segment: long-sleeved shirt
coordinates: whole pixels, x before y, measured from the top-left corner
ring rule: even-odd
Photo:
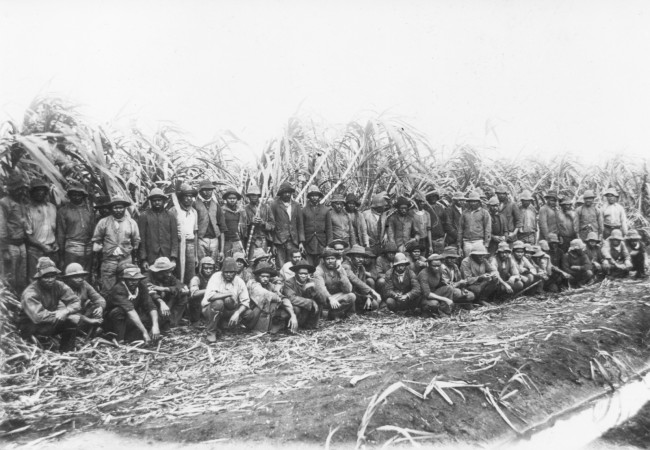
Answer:
[[[366,278],[365,273],[366,273],[364,265],[359,266],[355,266],[353,263],[345,261],[342,265],[346,271],[346,274],[351,283],[353,287],[354,291],[366,295],[371,292],[371,288],[365,283]]]
[[[593,247],[591,247],[588,243],[587,246],[584,252],[586,253],[592,263],[596,263],[601,264],[603,260],[603,256],[601,250],[601,248],[597,246]]]
[[[537,213],[535,209],[531,204],[527,208],[520,208],[520,214],[521,224],[520,233],[526,234],[531,233],[537,233]]]
[[[198,215],[195,209],[190,206],[189,208],[185,209],[181,207],[177,208],[173,208],[169,211],[175,218],[177,223],[178,235],[179,238],[183,238],[187,240],[193,240],[198,232]]]
[[[489,274],[497,275],[498,271],[489,261],[483,260],[478,264],[470,255],[462,260],[460,268],[463,278],[466,279],[468,284],[474,284],[478,281],[477,279],[480,275]]]
[[[275,219],[271,210],[268,204],[259,204],[255,206],[248,204],[244,209],[243,213],[244,219],[244,224],[243,231],[246,239],[250,239],[251,235],[256,236],[262,235],[268,238],[270,237],[270,233],[275,229]],[[253,227],[253,220],[257,215],[262,222]]]
[[[377,258],[376,262],[376,266],[377,272],[379,277],[385,277],[386,273],[392,268],[392,262],[387,259],[384,255],[382,255]]]
[[[422,239],[428,236],[428,233],[431,228],[431,217],[427,211],[423,210],[414,210],[412,215],[414,222],[415,228]]]
[[[472,210],[465,209],[461,216],[458,231],[458,242],[479,240],[483,241],[486,247],[489,243],[492,231],[492,227],[490,214],[484,209],[479,207],[478,209]]]
[[[303,284],[299,283],[296,277],[285,280],[285,281],[282,291],[283,295],[288,298],[292,305],[306,309],[311,310],[316,299],[315,283],[308,281]]]
[[[616,263],[622,263],[631,269],[631,260],[629,252],[624,242],[619,242],[618,246],[612,246],[610,239],[605,239],[602,245],[601,251],[603,259],[610,260]]]
[[[90,244],[93,236],[95,222],[94,213],[88,203],[85,201],[79,205],[75,205],[71,203],[66,204],[59,208],[57,215],[57,224],[56,228],[57,242],[60,249],[65,249],[67,242]]]
[[[388,241],[393,242],[399,248],[405,245],[407,241],[411,240],[412,238],[419,239],[422,237],[416,228],[413,218],[409,215],[401,216],[398,212],[388,218]]]
[[[8,245],[21,245],[25,240],[27,234],[31,232],[27,205],[22,202],[17,202],[8,196],[0,199],[0,251],[5,250]]]
[[[352,229],[352,222],[349,215],[343,210],[340,214],[333,209],[330,209],[326,215],[327,242],[329,243],[333,240],[343,240],[350,243],[349,245],[351,246],[356,244],[354,233]]]
[[[138,315],[143,316],[147,315],[152,311],[157,309],[149,293],[145,282],[143,280],[138,283],[137,289],[130,293],[124,282],[118,282],[112,287],[107,295],[108,310],[115,308],[121,308],[126,312],[135,311]]]
[[[369,246],[373,247],[381,244],[386,232],[388,213],[384,212],[380,214],[370,209],[369,209],[362,212],[363,219],[365,220],[367,232],[369,240]]]
[[[327,216],[329,209],[326,205],[320,205],[313,206],[310,202],[301,210],[305,241],[304,244],[306,252],[311,255],[319,255],[327,245],[328,226]]]
[[[106,306],[106,301],[87,281],[83,281],[83,282],[79,289],[71,288],[75,294],[79,298],[81,311],[85,311],[89,306],[95,309],[99,307],[105,310]]]
[[[56,208],[53,204],[46,202],[39,204],[31,202],[28,207],[28,210],[30,221],[31,234],[36,241],[47,246],[52,250],[56,241],[56,217],[57,213]]]
[[[622,205],[618,203],[612,204],[607,204],[601,209],[603,221],[603,226],[607,227],[620,228],[624,236],[627,235],[628,230],[626,213]]]
[[[526,275],[530,273],[534,274],[538,273],[533,263],[525,256],[519,261],[513,257],[513,259],[517,267],[519,274]]]
[[[352,284],[347,275],[345,268],[342,266],[336,269],[328,269],[322,262],[316,269],[313,278],[316,293],[320,303],[325,303],[330,296],[339,293],[351,293],[353,288]]]
[[[589,258],[584,252],[577,256],[574,252],[567,252],[562,259],[562,270],[566,272],[571,275],[575,275],[581,272],[592,270],[593,267]],[[571,269],[575,266],[579,266],[578,270]]]
[[[589,232],[596,232],[600,238],[603,233],[603,220],[601,212],[594,206],[587,207],[585,204],[576,209],[574,217],[574,229],[580,238],[584,241],[586,238]]]
[[[366,223],[359,211],[355,211],[348,214],[350,221],[351,231],[353,235],[355,242],[365,247],[369,246],[369,241],[367,232]]]
[[[141,243],[139,249],[139,257],[141,261],[147,261],[150,265],[160,256],[178,258],[179,252],[179,243],[178,228],[176,220],[173,214],[165,210],[158,212],[152,210],[148,210],[139,216],[138,225],[141,239]]]
[[[226,222],[225,240],[231,242],[239,241],[241,238],[241,229],[245,226],[244,221],[244,212],[239,210],[234,211],[227,207],[224,208],[225,224]]]
[[[78,296],[73,292],[71,288],[61,281],[56,281],[52,287],[46,289],[41,286],[38,280],[34,280],[22,293],[21,300],[22,314],[25,314],[34,324],[54,324],[56,320],[56,311],[67,309],[70,314],[79,312],[81,305]]]
[[[505,236],[508,231],[507,224],[505,217],[499,212],[490,215],[491,220],[492,230],[491,237],[501,237]],[[497,242],[501,242],[498,239]]]
[[[513,256],[509,256],[504,260],[497,255],[491,258],[490,263],[492,267],[496,267],[500,277],[502,280],[507,281],[511,277],[520,275],[519,267]]]
[[[423,297],[428,298],[429,294],[439,288],[445,285],[443,280],[441,271],[437,273],[433,273],[430,268],[422,270],[418,273],[417,278],[421,288]]]
[[[460,219],[462,215],[462,208],[457,207],[454,205],[450,205],[445,211],[443,217],[443,227],[446,234],[446,245],[455,245],[458,241],[458,235],[460,223]]]
[[[140,237],[138,225],[133,219],[125,216],[119,221],[112,216],[108,216],[98,221],[92,240],[93,242],[102,245],[102,253],[104,256],[123,255],[128,255],[140,244]]]
[[[209,300],[213,293],[222,294],[228,293],[239,306],[242,305],[250,309],[250,299],[246,284],[239,276],[235,276],[232,282],[227,282],[223,277],[223,272],[216,272],[210,279],[205,289],[205,293],[201,303],[202,307],[204,307],[210,304]]]
[[[443,238],[445,234],[444,225],[444,216],[445,208],[437,203],[433,205],[427,205],[426,208],[430,216],[430,222],[431,236],[433,240],[435,240]]]
[[[575,238],[576,234],[574,226],[575,211],[569,210],[567,211],[560,211],[559,216],[559,224],[558,237],[564,237],[565,241],[569,241]]]
[[[560,237],[561,218],[562,212],[558,207],[553,208],[548,205],[543,205],[540,209],[538,218],[540,234],[540,239],[544,240],[548,240],[548,233],[554,233]]]
[[[521,228],[522,224],[521,219],[520,209],[515,202],[509,201],[511,202],[500,203],[500,212],[506,220],[507,228],[509,233],[515,230],[515,228]]]
[[[462,280],[462,276],[461,272],[459,268],[455,263],[450,266],[445,263],[441,266],[441,270],[442,278],[443,282],[448,285],[453,286]]]
[[[408,266],[402,276],[398,275],[393,268],[386,275],[386,284],[384,290],[385,296],[389,298],[396,298],[402,295],[407,295],[409,300],[417,299],[421,296],[422,290],[416,275]]]
[[[197,218],[198,238],[217,238],[226,231],[227,226],[225,220],[222,208],[216,200],[212,199],[204,200],[199,196],[194,204],[194,208],[197,214]]]

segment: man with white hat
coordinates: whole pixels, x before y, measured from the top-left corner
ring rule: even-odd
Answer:
[[[169,328],[178,326],[188,303],[189,291],[187,287],[179,280],[172,273],[177,265],[164,256],[156,259],[154,263],[149,267],[147,281],[147,285],[149,292],[154,292],[158,295],[159,299],[157,299],[161,329],[163,332],[167,332]]]
[[[574,219],[574,228],[579,238],[585,241],[589,233],[593,231],[597,233],[599,239],[602,238],[604,231],[602,214],[594,204],[595,195],[592,190],[588,190],[583,194],[584,204],[576,209]]]
[[[215,187],[213,183],[208,180],[204,180],[199,185],[197,198],[194,203],[194,207],[197,213],[197,232],[198,246],[197,257],[202,258],[207,256],[212,257],[215,261],[219,261],[223,260],[224,256],[225,236],[224,232],[227,227],[222,207],[213,195]]]
[[[79,325],[87,329],[91,326],[101,324],[103,316],[106,307],[106,301],[85,279],[90,273],[85,271],[81,265],[77,263],[71,263],[65,269],[63,280],[73,291],[80,301],[80,318]]]
[[[244,209],[244,237],[248,251],[247,257],[250,259],[254,251],[259,248],[264,249],[270,248],[271,234],[275,228],[275,219],[269,205],[260,203],[261,191],[257,185],[251,185],[248,189],[245,195],[248,198],[249,202]]]
[[[173,214],[165,209],[166,196],[162,190],[158,188],[154,188],[149,192],[148,199],[150,208],[140,214],[138,221],[138,227],[140,232],[141,242],[138,251],[140,262],[145,271],[152,265],[158,257],[166,257],[173,261],[177,261],[179,256],[179,249],[178,228],[176,220]]]
[[[585,249],[585,243],[580,239],[574,239],[570,244],[569,251],[563,256],[562,263],[562,270],[569,275],[569,284],[575,287],[580,287],[590,282],[593,277],[593,267],[589,258],[584,251]]]
[[[601,250],[603,257],[603,269],[607,275],[619,278],[627,277],[632,267],[632,263],[628,249],[624,242],[624,237],[619,229],[614,229],[608,238],[604,240]]]
[[[607,188],[603,194],[607,201],[606,205],[601,209],[603,220],[603,239],[608,239],[613,230],[619,229],[625,237],[628,233],[627,218],[625,210],[618,202],[619,195],[615,188]]]
[[[33,276],[34,280],[21,294],[21,311],[19,319],[19,328],[24,339],[37,335],[61,335],[60,351],[64,352],[74,350],[75,339],[80,318],[79,313],[81,307],[79,299],[72,289],[64,283],[56,279],[60,272],[53,261],[46,257],[40,257],[37,266],[37,273]]]
[[[386,283],[383,296],[389,310],[394,311],[413,311],[420,306],[422,291],[421,287],[416,275],[410,268],[410,262],[404,253],[396,253],[392,267],[386,275]]]

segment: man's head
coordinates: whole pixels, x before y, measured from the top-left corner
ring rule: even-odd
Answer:
[[[37,262],[36,269],[37,271],[33,277],[44,290],[50,290],[54,285],[56,281],[56,277],[60,272],[56,267],[55,263],[51,259],[47,257],[40,257]]]
[[[597,247],[600,243],[597,233],[593,232],[589,232],[587,236],[586,241],[587,246],[592,249]]]
[[[278,274],[274,267],[268,263],[264,263],[259,265],[259,266],[254,272],[255,275],[258,281],[263,287],[267,288],[269,285],[272,278],[277,276]]]
[[[213,258],[209,257],[205,257],[200,260],[199,267],[199,271],[201,275],[202,275],[204,279],[209,279],[214,272],[216,264]]]
[[[603,195],[604,195],[608,203],[609,204],[613,204],[617,202],[618,200],[618,192],[613,188],[609,188],[607,189],[606,189]]]
[[[245,254],[242,252],[238,252],[233,254],[233,258],[235,261],[237,272],[237,273],[241,273],[244,268],[248,265]]]
[[[495,190],[496,195],[500,203],[504,203],[508,201],[508,190],[506,186],[504,185],[499,185]]]
[[[223,195],[222,197],[225,202],[227,207],[232,210],[236,210],[238,200],[242,197],[241,196],[238,192],[233,189],[228,189]]]
[[[393,262],[396,254],[398,250],[397,246],[394,243],[390,242],[386,244],[382,250],[382,253],[386,260],[390,262]]]
[[[521,204],[524,209],[529,207],[532,204],[533,200],[532,194],[528,190],[524,190],[521,195],[520,198]]]
[[[284,182],[280,187],[278,191],[278,196],[282,202],[287,203],[291,201],[292,195],[295,191],[295,190],[291,185],[290,183]]]
[[[346,208],[348,212],[352,213],[357,211],[360,204],[357,197],[354,194],[350,193],[351,194],[347,194],[346,199],[345,197]]]
[[[548,206],[554,209],[557,205],[558,200],[557,195],[557,194],[550,192],[545,195],[545,200]]]
[[[340,213],[343,211],[345,204],[345,200],[343,196],[341,195],[336,194],[332,196],[330,204],[336,213]]]
[[[481,246],[471,251],[470,256],[471,259],[478,263],[480,263],[486,260],[489,256],[489,254],[487,250],[481,245]]]
[[[164,204],[166,200],[166,196],[162,190],[158,188],[153,188],[148,195],[148,199],[151,205],[151,210],[158,212],[162,211]]]
[[[409,207],[410,209],[410,204],[408,200],[405,198],[400,196],[397,200],[394,205],[397,210],[398,214],[403,217],[405,217],[408,213]]]
[[[129,265],[122,271],[120,276],[122,280],[126,285],[129,291],[133,292],[138,286],[141,280],[145,278],[138,267],[131,265]]]
[[[300,250],[294,250],[291,254],[291,260],[293,265],[297,264],[301,261],[302,257]]]
[[[572,208],[572,202],[570,198],[568,197],[564,197],[560,202],[560,206],[563,212],[567,212],[571,210]]]
[[[507,242],[500,242],[497,249],[497,256],[501,261],[505,261],[509,258],[510,258],[512,253],[510,248]]]
[[[377,194],[373,196],[371,203],[371,208],[375,213],[379,213],[379,214],[385,211],[387,207],[387,203],[385,197],[381,194]]]
[[[157,280],[166,281],[170,278],[173,270],[177,266],[169,258],[165,257],[160,257],[155,260],[155,262],[149,267],[149,271],[153,277],[155,277]]]
[[[88,272],[84,271],[82,266],[77,263],[71,263],[65,268],[64,277],[66,283],[74,289],[79,289],[84,284],[85,278],[88,274]]]
[[[440,255],[434,253],[429,256],[427,260],[428,261],[428,265],[432,273],[436,274],[440,273],[442,265],[443,257]]]
[[[132,203],[119,196],[115,196],[117,197],[113,197],[111,201],[107,206],[109,208],[112,215],[115,219],[122,219],[125,215],[126,211],[126,207],[127,207]]]
[[[593,205],[595,199],[595,195],[593,191],[591,190],[587,190],[583,195],[584,202],[584,206],[589,207]]]
[[[313,266],[304,260],[300,260],[300,261],[289,269],[294,272],[297,281],[301,284],[305,284],[308,280],[310,276],[315,270],[314,266]]]
[[[34,179],[30,184],[30,188],[29,192],[31,200],[35,203],[39,204],[45,202],[49,191],[49,186],[44,180],[40,179]]]
[[[431,191],[433,192],[429,192],[426,196],[426,200],[429,205],[434,205],[440,200],[440,196],[438,191]]]
[[[182,183],[177,193],[177,195],[180,205],[185,209],[191,207],[198,193],[198,191],[194,189],[187,183]]]
[[[614,247],[618,247],[621,242],[622,242],[623,238],[622,232],[620,230],[616,229],[614,230],[613,230],[608,238],[610,245]]]
[[[353,245],[347,253],[347,255],[355,266],[358,267],[362,266],[365,262],[366,258],[366,253],[365,248],[359,245]]]
[[[317,206],[320,202],[323,197],[323,195],[319,188],[315,185],[311,185],[307,191],[307,198],[309,202],[312,206]]]
[[[463,193],[459,191],[458,191],[453,194],[452,199],[452,204],[457,207],[462,208],[465,201],[465,197]]]
[[[224,259],[222,267],[222,276],[225,281],[229,283],[233,282],[235,277],[238,272],[237,265],[233,257],[228,257]]]
[[[479,193],[475,191],[469,194],[466,201],[467,202],[467,206],[469,210],[474,211],[480,208],[481,204],[481,202],[480,193]]]
[[[392,267],[395,272],[400,275],[404,273],[408,267],[410,263],[406,256],[402,253],[397,252],[395,256]]]
[[[499,201],[496,196],[492,196],[488,201],[487,203],[489,211],[492,215],[496,215],[499,211],[500,205]]]
[[[321,254],[321,258],[323,261],[327,269],[335,269],[337,266],[337,258],[339,255],[336,250],[330,247],[326,247]]]

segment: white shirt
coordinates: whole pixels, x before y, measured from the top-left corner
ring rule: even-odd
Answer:
[[[289,218],[291,218],[292,210],[292,206],[291,201],[287,203],[284,203],[283,201],[284,206],[286,207]]]
[[[194,234],[195,230],[198,230],[198,216],[196,211],[192,206],[187,210],[181,208],[178,210],[177,215],[178,228],[179,232],[179,237],[187,239],[194,239],[195,235]]]
[[[222,272],[217,272],[211,276],[206,287],[204,296],[201,302],[201,306],[204,307],[210,304],[209,299],[213,293],[218,293],[220,294],[227,293],[231,294],[232,298],[240,305],[250,307],[250,300],[248,290],[244,281],[239,276],[235,276],[232,282],[226,282],[223,277]]]

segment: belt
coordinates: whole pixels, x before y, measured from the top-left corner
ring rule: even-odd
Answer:
[[[191,239],[185,239],[185,243],[192,243],[196,240],[193,238]]]
[[[610,229],[620,229],[621,227],[621,225],[613,226],[614,225],[609,225],[605,224],[604,227]]]

